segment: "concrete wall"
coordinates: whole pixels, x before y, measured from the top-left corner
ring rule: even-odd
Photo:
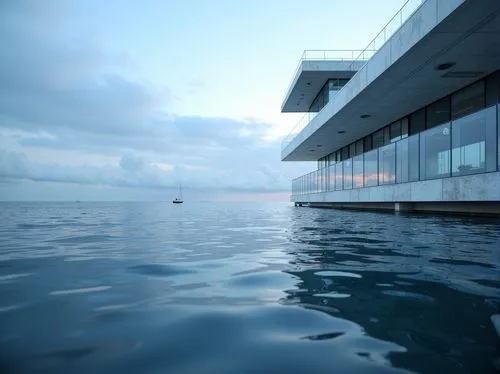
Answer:
[[[393,64],[423,38],[445,18],[449,15],[465,1],[463,0],[426,0],[411,16],[387,41],[376,53],[354,76],[325,108],[282,150],[281,155],[284,159],[313,134]]]
[[[357,189],[300,195],[292,195],[291,201],[295,202],[316,203],[384,203],[407,202],[469,202],[481,201],[500,202],[500,171],[491,173],[454,177],[432,180],[390,185],[371,187]]]

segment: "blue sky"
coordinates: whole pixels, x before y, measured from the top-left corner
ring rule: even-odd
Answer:
[[[4,36],[0,55],[0,200],[170,200],[179,182],[185,186],[185,196],[194,200],[286,199],[292,178],[315,169],[314,163],[284,163],[280,161],[280,142],[301,116],[280,113],[281,101],[304,49],[363,49],[403,4],[404,0],[315,0],[308,2],[292,0],[213,1],[205,0],[172,1],[162,0],[121,1],[77,0],[3,0],[0,4],[0,35]]]

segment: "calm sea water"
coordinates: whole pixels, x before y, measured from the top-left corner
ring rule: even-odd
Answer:
[[[2,373],[356,373],[495,373],[492,362],[500,353],[498,339],[489,318],[500,310],[500,221],[428,216],[399,216],[389,214],[296,208],[288,204],[187,203],[175,206],[170,203],[4,203],[0,205],[0,363]]]

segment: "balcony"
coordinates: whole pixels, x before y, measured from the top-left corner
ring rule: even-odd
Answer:
[[[304,61],[343,61],[347,63],[342,69],[346,71],[359,71],[393,35],[404,23],[424,2],[423,0],[408,0],[390,20],[380,32],[374,38],[365,49],[348,51],[308,50],[304,51],[294,75],[294,79],[288,89],[283,102],[286,103],[290,96],[293,89],[297,82],[297,77],[303,65]],[[318,112],[307,112],[296,124],[289,133],[283,140],[281,146],[282,155],[288,152],[283,152],[301,132],[321,113],[335,101],[335,97],[331,97],[331,100]],[[336,93],[340,93],[348,85],[345,85]]]

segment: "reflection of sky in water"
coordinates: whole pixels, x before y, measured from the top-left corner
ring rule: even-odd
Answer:
[[[446,372],[494,372],[490,362],[496,353],[496,337],[488,317],[499,310],[500,222],[482,219],[396,215],[296,208],[281,204],[207,204],[175,206],[168,204],[128,203],[118,204],[3,204],[0,215],[0,362],[15,372],[101,372],[252,373],[256,372],[331,373],[333,369],[348,373],[396,372],[403,368],[423,373]]]

